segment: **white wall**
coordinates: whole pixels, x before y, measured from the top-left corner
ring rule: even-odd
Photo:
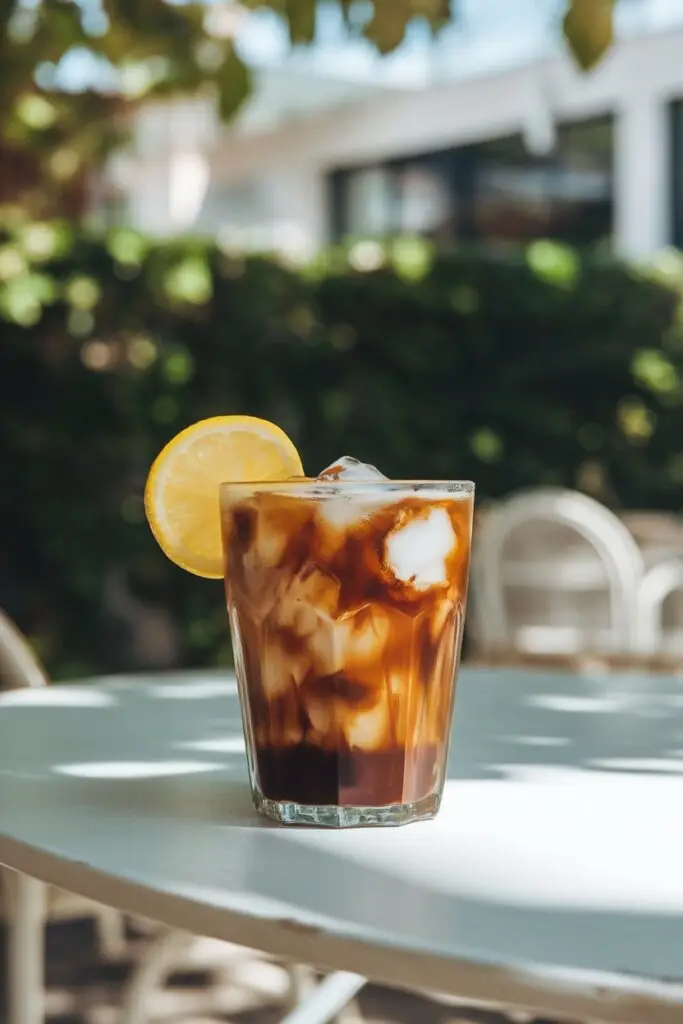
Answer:
[[[329,169],[452,146],[525,130],[543,123],[544,111],[557,121],[580,120],[609,112],[616,113],[616,243],[621,252],[630,256],[646,255],[668,244],[671,224],[668,101],[683,96],[683,31],[669,32],[621,42],[598,71],[581,76],[567,58],[555,59],[503,73],[434,85],[424,90],[382,93],[339,110],[293,122],[272,131],[249,135],[235,129],[223,135],[208,153],[212,181],[224,184],[263,180],[269,182],[276,196],[276,222],[298,226],[299,247],[309,250],[324,242],[327,222],[325,177]]]

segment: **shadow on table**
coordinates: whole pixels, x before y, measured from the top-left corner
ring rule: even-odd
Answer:
[[[683,681],[677,678],[629,673],[590,676],[538,670],[501,670],[469,669],[463,672],[456,698],[453,735],[448,766],[448,779],[507,778],[521,768],[546,769],[555,776],[559,770],[676,776],[683,775]],[[238,699],[235,693],[225,702],[220,722],[213,723],[213,730],[176,744],[176,751],[192,752],[192,756],[210,753],[212,762],[220,761],[230,773],[246,769]]]
[[[199,676],[188,683],[167,676],[135,689],[125,681],[117,688],[54,687],[54,703],[35,702],[31,693],[14,695],[10,703],[3,699],[0,717],[0,742],[14,773],[68,779],[68,800],[94,800],[156,816],[179,812],[206,823],[225,821],[226,810],[250,824],[260,820],[251,813],[239,702],[233,680]],[[554,777],[562,770],[683,776],[683,684],[674,677],[619,674],[592,677],[537,670],[499,670],[473,669],[463,670],[456,699],[454,731],[447,776],[452,780],[523,777],[525,771]]]
[[[683,775],[683,682],[674,677],[623,674],[583,676],[529,669],[509,671],[472,669],[465,672],[456,699],[454,729],[448,771],[450,779],[500,778],[518,774],[519,769],[547,769],[555,775],[562,769],[659,775]]]

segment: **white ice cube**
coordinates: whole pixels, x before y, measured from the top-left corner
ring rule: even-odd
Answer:
[[[385,544],[385,556],[387,564],[396,578],[402,582],[411,584],[418,590],[445,584],[447,580],[446,560],[456,547],[457,538],[447,511],[443,508],[434,508],[425,516],[416,516],[388,535]]]
[[[343,456],[328,467],[319,475],[319,479],[334,481],[353,482],[367,482],[385,480],[389,479],[375,467],[361,462],[353,457]]]
[[[330,496],[325,498],[318,503],[317,510],[318,517],[335,531],[343,531],[359,525],[386,506],[386,497],[382,495],[364,495],[362,501],[355,499],[350,496],[333,492]]]
[[[318,510],[320,517],[336,530],[342,530],[357,524],[382,506],[386,501],[386,496],[381,494],[364,496],[361,504],[356,496],[345,495],[331,486],[324,494]],[[325,482],[326,487],[337,482],[348,483],[371,483],[389,480],[376,467],[361,462],[353,457],[344,456],[337,460],[321,473],[318,479]]]

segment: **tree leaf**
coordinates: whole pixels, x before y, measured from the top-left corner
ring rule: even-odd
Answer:
[[[14,0],[0,0],[0,40],[4,41],[7,36],[7,27],[14,12],[15,6]]]
[[[286,0],[286,6],[285,15],[288,23],[290,40],[293,45],[310,43],[314,40],[316,27],[316,20],[317,0]]]
[[[89,39],[82,26],[80,7],[69,0],[59,3],[55,0],[44,0],[39,9],[37,29],[31,44],[31,48],[39,52],[42,60],[57,62],[66,51],[77,45],[88,45]]]
[[[433,9],[431,14],[426,16],[434,34],[438,32],[448,25],[456,21],[459,13],[458,8],[459,0],[426,0],[426,1]],[[418,5],[424,4],[425,0],[415,0]]]
[[[216,73],[215,81],[219,91],[219,111],[222,120],[226,121],[235,115],[252,90],[252,77],[250,69],[244,63],[231,46],[225,60]]]
[[[376,46],[381,53],[386,54],[398,48],[405,38],[407,26],[413,14],[410,4],[404,0],[374,0],[374,12],[372,17],[365,27],[363,33],[366,38]]]
[[[451,0],[411,0],[410,5],[413,17],[422,16],[431,24],[449,19],[451,14]]]
[[[599,63],[612,46],[614,35],[614,0],[572,0],[563,22],[564,32],[571,51],[578,65],[585,71],[589,70]]]

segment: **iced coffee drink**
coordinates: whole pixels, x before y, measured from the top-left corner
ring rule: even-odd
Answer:
[[[456,670],[460,649],[468,579],[474,490],[470,483],[393,482],[352,459],[342,459],[315,479],[298,478],[276,483],[223,484],[220,495],[227,598],[253,794],[259,810],[280,822],[339,826],[399,824],[435,815],[438,809],[446,770]]]
[[[377,470],[346,457],[313,479],[306,477],[297,447],[277,424],[252,416],[229,414],[192,423],[167,442],[150,467],[145,490],[145,510],[151,530],[164,553],[180,567],[200,577],[225,580],[252,795],[258,810],[281,823],[332,826],[395,825],[433,816],[438,809],[445,779],[456,670],[460,651],[470,556],[474,486],[469,483],[390,481]]]

